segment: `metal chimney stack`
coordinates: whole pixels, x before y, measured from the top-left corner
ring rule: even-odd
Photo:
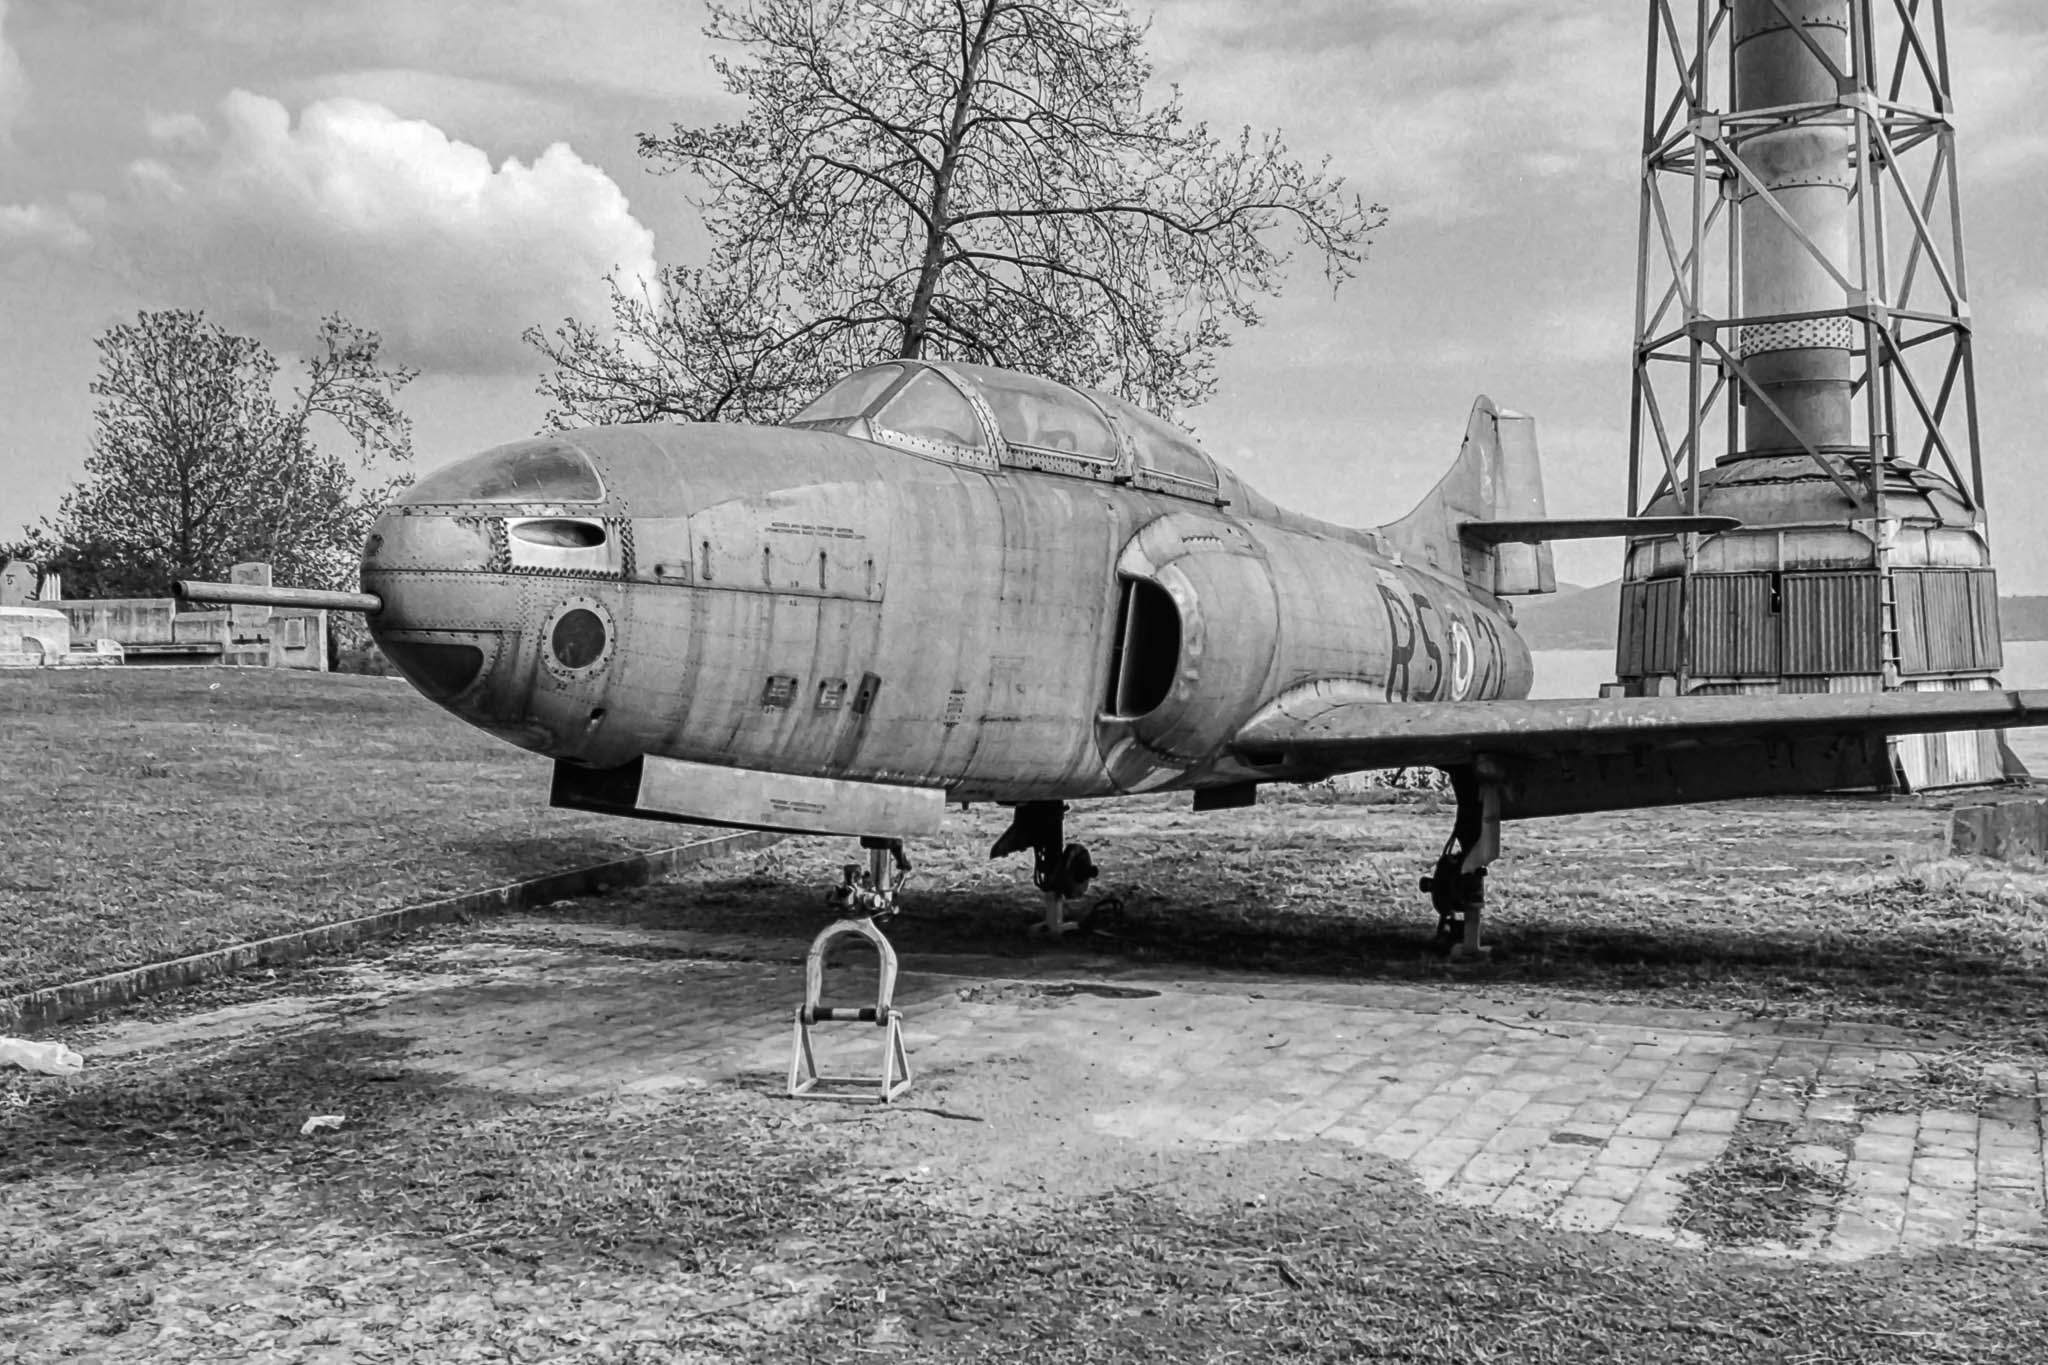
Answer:
[[[1745,522],[1736,533],[1632,540],[1624,568],[1615,691],[1639,694],[1988,689],[2001,663],[1995,580],[1985,530],[1946,34],[1941,0],[1879,5],[1875,0],[1650,0],[1629,498],[1633,514],[1725,513]],[[1893,780],[1908,789],[1998,780],[2008,762],[1994,736],[1954,735],[1896,741]]]
[[[1744,454],[1792,454],[1805,442],[1824,449],[1850,446],[1853,326],[1848,316],[1852,115],[1837,106],[1838,72],[1849,69],[1849,0],[1802,0],[1782,8],[1773,0],[1735,0],[1732,52],[1733,110],[1738,117],[1790,106],[1824,111],[1805,119],[1770,125],[1746,139],[1741,152],[1757,183],[1736,180],[1741,314],[1765,320],[1742,325],[1736,349],[1756,381],[1756,398],[1746,404]]]

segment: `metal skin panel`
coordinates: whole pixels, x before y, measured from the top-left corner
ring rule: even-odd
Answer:
[[[841,833],[899,837],[937,832],[944,812],[946,794],[940,789],[799,777],[649,756],[642,764],[635,809],[697,822],[712,822],[801,833]]]

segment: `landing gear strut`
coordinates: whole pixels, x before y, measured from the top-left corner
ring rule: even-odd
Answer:
[[[863,836],[860,842],[868,857],[868,867],[864,872],[858,863],[842,864],[842,883],[827,892],[827,901],[843,916],[849,918],[886,918],[897,912],[900,890],[913,868],[899,839]]]
[[[1500,784],[1475,766],[1448,769],[1458,807],[1453,829],[1432,875],[1421,878],[1420,889],[1429,894],[1440,919],[1435,941],[1455,958],[1483,958],[1491,953],[1481,939],[1487,866],[1499,855]]]
[[[1099,873],[1084,844],[1064,842],[1063,817],[1067,807],[1060,801],[1025,802],[1015,806],[1011,825],[990,849],[991,860],[1030,848],[1034,857],[1033,881],[1044,896],[1045,919],[1042,932],[1055,937],[1076,931],[1082,925],[1065,920],[1066,903],[1085,894],[1087,886]]]

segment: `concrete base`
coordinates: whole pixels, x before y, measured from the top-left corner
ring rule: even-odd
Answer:
[[[1982,857],[2015,862],[2041,862],[2048,853],[2048,795],[2026,795],[1995,802],[1957,807],[1951,813],[1949,848],[1950,855]]]

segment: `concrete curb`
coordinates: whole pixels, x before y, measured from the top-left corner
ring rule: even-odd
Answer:
[[[644,885],[679,868],[714,858],[763,848],[785,837],[777,833],[754,831],[718,836],[605,863],[370,914],[0,999],[0,1032],[47,1027],[161,991],[179,988],[258,965],[285,963],[427,925],[526,908],[622,886]]]

